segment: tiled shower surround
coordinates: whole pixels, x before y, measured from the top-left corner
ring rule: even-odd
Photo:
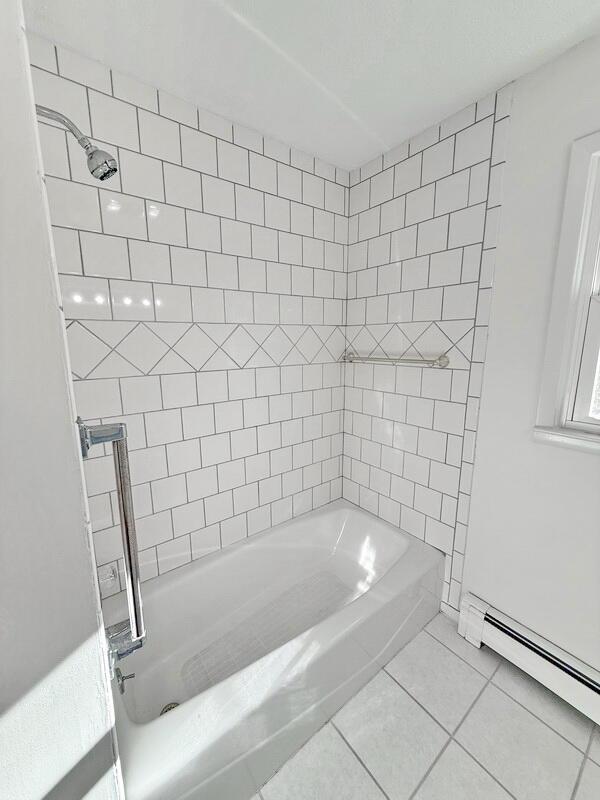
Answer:
[[[468,515],[469,498],[509,106],[508,90],[484,99],[351,174],[35,37],[29,37],[36,101],[64,112],[101,146],[116,153],[120,172],[106,184],[91,179],[76,141],[57,126],[39,124],[78,412],[85,420],[127,422],[142,574],[144,581],[342,496],[447,552],[446,602],[457,608]],[[109,450],[100,450],[84,465],[103,595],[119,591],[119,581],[107,581],[121,554],[112,460]],[[360,354],[426,356],[447,352],[451,365],[444,370],[378,365],[342,365],[339,360],[348,343]]]
[[[374,355],[435,356],[445,352],[451,361],[447,369],[362,364],[348,365],[345,372],[343,496],[447,553],[445,601],[458,609],[467,529],[478,414],[486,340],[512,88],[508,87],[477,102],[361,168],[359,174],[352,173],[349,206],[348,285],[346,338],[356,352]]]

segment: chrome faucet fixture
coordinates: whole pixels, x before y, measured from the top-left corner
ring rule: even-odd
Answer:
[[[125,694],[125,681],[126,681],[135,677],[135,673],[131,673],[123,676],[123,672],[117,666],[115,669],[115,676],[120,694]]]

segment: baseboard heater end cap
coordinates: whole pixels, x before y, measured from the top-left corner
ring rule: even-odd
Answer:
[[[488,612],[490,605],[474,595],[470,593],[465,593],[462,597],[460,603],[460,611],[458,627],[458,633],[462,636],[470,643],[477,647],[481,647],[486,613]]]

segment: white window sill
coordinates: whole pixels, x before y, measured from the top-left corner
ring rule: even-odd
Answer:
[[[544,443],[557,445],[600,454],[600,434],[597,434],[572,428],[560,427],[535,426],[533,430],[534,439]]]

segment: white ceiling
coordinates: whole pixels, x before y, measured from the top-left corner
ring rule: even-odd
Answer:
[[[129,74],[345,168],[356,167],[512,79],[544,63],[577,42],[600,31],[600,3],[596,0],[24,0],[27,26],[35,32]]]

